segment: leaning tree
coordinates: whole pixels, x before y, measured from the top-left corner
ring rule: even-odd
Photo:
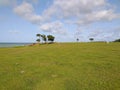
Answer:
[[[36,34],[36,36],[40,39],[35,40],[39,43],[40,43],[40,40],[41,34]]]
[[[35,40],[39,43],[40,43],[40,39]]]
[[[47,35],[48,41],[50,41],[50,43],[53,43],[55,38],[55,37],[51,35]]]
[[[44,35],[41,35],[43,41],[46,43],[47,39],[46,35],[42,34]]]

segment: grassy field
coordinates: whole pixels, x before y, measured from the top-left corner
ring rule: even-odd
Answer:
[[[0,90],[120,90],[120,43],[108,43],[110,44],[104,43],[62,43],[60,44],[58,43],[54,44],[35,46],[18,47],[10,48],[0,48]]]

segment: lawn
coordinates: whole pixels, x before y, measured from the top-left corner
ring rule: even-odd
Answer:
[[[0,48],[0,90],[120,90],[120,43],[108,43],[110,44],[104,43],[58,43],[54,44],[51,44],[36,46],[12,47],[14,48]]]

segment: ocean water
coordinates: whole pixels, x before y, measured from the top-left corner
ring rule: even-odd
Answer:
[[[11,47],[22,46],[29,45],[33,43],[0,43],[0,48],[5,47]]]

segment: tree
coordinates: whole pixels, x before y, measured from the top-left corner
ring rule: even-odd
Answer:
[[[55,37],[51,35],[47,35],[48,41],[50,41],[52,44],[53,42],[55,38]]]
[[[43,41],[46,43],[47,39],[46,35],[41,35]]]
[[[120,39],[117,39],[113,42],[120,42]]]
[[[41,36],[41,34],[36,34],[36,36],[40,38]]]
[[[35,40],[39,43],[40,43],[40,39]]]
[[[41,34],[36,34],[37,38],[38,37],[40,38],[36,40],[39,44],[40,42],[40,40]]]
[[[89,38],[90,41],[93,41],[95,39],[93,38]]]
[[[76,41],[79,42],[79,39],[77,37]]]

